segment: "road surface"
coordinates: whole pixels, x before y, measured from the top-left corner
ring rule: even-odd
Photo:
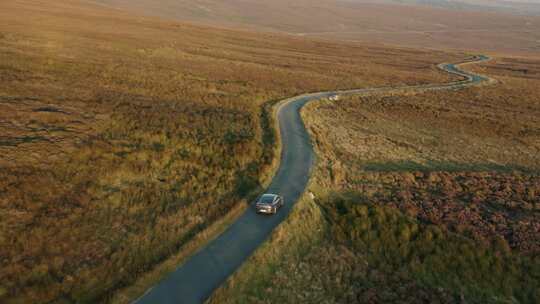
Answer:
[[[134,302],[138,304],[181,304],[202,303],[253,253],[255,249],[265,241],[276,226],[280,224],[288,215],[294,204],[302,195],[308,183],[311,171],[314,165],[315,155],[310,139],[300,115],[300,109],[308,102],[325,98],[335,95],[351,95],[408,90],[430,91],[435,90],[458,89],[493,80],[486,77],[463,71],[454,64],[440,64],[440,68],[450,73],[462,76],[463,80],[445,84],[436,84],[402,87],[389,87],[315,93],[303,95],[289,99],[281,104],[277,112],[282,144],[281,162],[278,170],[269,187],[267,192],[280,194],[285,197],[285,205],[276,215],[268,216],[255,214],[254,208],[250,208],[222,234],[208,244],[157,285],[146,292],[142,297]],[[490,60],[485,56],[477,56],[466,62],[469,63]]]

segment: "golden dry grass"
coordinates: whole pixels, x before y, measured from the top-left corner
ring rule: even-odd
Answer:
[[[448,92],[441,91],[403,96],[372,96],[355,98],[336,103],[314,103],[308,106],[304,113],[323,159],[324,177],[319,182],[332,189],[359,191],[369,201],[390,204],[424,220],[448,226],[455,230],[472,234],[474,238],[483,241],[502,235],[516,250],[526,253],[537,253],[540,249],[540,243],[535,236],[540,226],[538,219],[540,183],[538,176],[540,165],[540,122],[536,117],[540,116],[539,87],[540,81],[539,62],[533,59],[500,58],[491,63],[469,68],[494,77],[500,81],[498,85]]]
[[[209,303],[295,303],[302,302],[353,303],[416,303],[420,301],[432,303],[537,303],[540,298],[539,280],[540,276],[539,243],[540,222],[539,127],[536,117],[540,114],[538,60],[524,58],[500,58],[493,62],[470,68],[494,77],[501,82],[497,85],[453,91],[353,97],[334,102],[327,101],[310,103],[301,111],[317,148],[318,162],[309,190],[317,195],[315,201],[303,200],[280,229],[234,276],[213,295]],[[306,217],[306,205],[313,209],[308,214],[322,214],[322,217]]]
[[[458,167],[462,163],[465,167],[478,166],[539,170],[540,162],[538,151],[540,151],[538,116],[539,112],[538,85],[540,83],[539,62],[533,60],[525,61],[519,65],[515,63],[517,59],[503,58],[479,67],[469,67],[481,73],[488,73],[501,82],[497,85],[457,91],[441,91],[418,94],[410,92],[408,97],[399,95],[356,97],[336,103],[324,102],[311,104],[305,109],[304,114],[317,138],[320,149],[326,154],[333,154],[339,161],[355,163],[359,168],[374,162],[414,162],[420,165],[434,162],[453,164]]]
[[[108,301],[115,290],[130,285],[143,274],[186,247],[202,231],[238,207],[250,192],[258,189],[272,165],[274,138],[267,102],[307,91],[391,84],[411,84],[448,81],[448,77],[435,69],[435,63],[460,58],[462,54],[325,42],[265,34],[215,29],[134,16],[84,2],[23,0],[0,3],[0,233],[0,298],[8,302],[85,302]]]
[[[492,52],[523,54],[539,57],[540,16],[532,14],[512,14],[502,11],[497,12],[486,9],[448,9],[427,5],[404,5],[405,1],[349,1],[299,0],[292,2],[284,0],[263,1],[253,0],[200,0],[196,2],[189,0],[162,0],[158,2],[150,0],[95,0],[96,2],[130,11],[159,16],[175,20],[188,20],[205,24],[270,31],[284,32],[296,35],[336,40],[352,40],[367,43],[384,43],[390,45],[402,45],[443,49],[474,50],[480,52]],[[455,2],[436,1],[440,4],[452,6]]]

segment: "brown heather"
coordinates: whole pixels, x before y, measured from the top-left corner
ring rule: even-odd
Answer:
[[[337,102],[324,101],[311,103],[302,112],[316,145],[319,163],[309,189],[316,197],[314,201],[306,198],[296,207],[290,217],[241,269],[212,296],[211,303],[536,303],[540,300],[540,216],[540,62],[529,58],[500,58],[492,62],[469,68],[492,76],[500,81],[498,85],[461,90],[345,98]]]
[[[538,174],[540,167],[540,96],[540,62],[531,59],[502,58],[486,65],[470,67],[480,73],[486,73],[501,81],[498,85],[451,92],[442,91],[408,96],[376,96],[356,98],[338,103],[312,103],[304,113],[318,139],[319,149],[324,151],[328,180],[320,182],[336,190],[359,191],[365,199],[374,202],[390,204],[422,220],[447,226],[480,240],[504,237],[512,247],[528,253],[540,254],[540,241],[537,236],[540,231],[540,179]],[[344,122],[333,128],[338,121]]]
[[[275,100],[303,92],[391,84],[411,84],[447,81],[449,77],[435,70],[435,63],[464,57],[440,52],[334,43],[266,34],[214,29],[134,16],[85,2],[25,0],[1,2],[0,7],[0,302],[85,302],[108,301],[115,290],[128,285],[182,248],[199,233],[244,202],[247,195],[258,188],[269,172],[273,157],[274,133],[268,107]]]

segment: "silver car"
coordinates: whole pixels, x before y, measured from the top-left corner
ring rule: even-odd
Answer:
[[[255,205],[255,206],[257,213],[274,214],[276,214],[278,209],[282,207],[284,203],[283,197],[276,194],[263,194],[257,201]]]

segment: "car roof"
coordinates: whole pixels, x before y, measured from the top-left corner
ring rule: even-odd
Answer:
[[[266,193],[268,194],[264,194],[260,197],[276,197],[279,195],[274,194]]]

